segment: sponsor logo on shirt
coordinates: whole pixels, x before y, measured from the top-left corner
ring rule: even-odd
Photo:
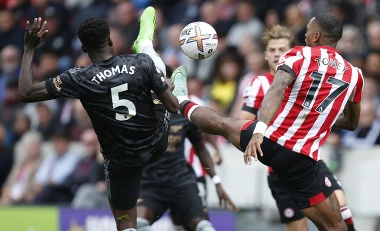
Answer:
[[[54,85],[58,92],[59,91],[61,90],[61,86],[60,86],[62,83],[62,79],[61,81],[60,76],[55,76],[57,77],[53,78],[53,81]]]

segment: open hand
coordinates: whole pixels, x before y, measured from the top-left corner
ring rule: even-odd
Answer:
[[[40,16],[38,19],[34,17],[34,21],[32,26],[31,26],[29,21],[26,22],[26,30],[24,38],[24,44],[26,48],[30,48],[33,49],[37,47],[44,39],[46,35],[49,31],[45,29],[47,23],[45,20],[42,24],[42,20]]]
[[[217,192],[219,199],[220,206],[223,208],[228,209],[232,211],[237,211],[239,210],[232,201],[224,190],[221,184],[217,184],[216,187]]]
[[[252,158],[253,156],[256,161],[259,159],[257,158],[258,154],[263,157],[263,154],[260,146],[263,141],[263,135],[260,133],[254,133],[249,143],[246,148],[245,152],[244,153],[244,161],[246,165],[252,163]]]

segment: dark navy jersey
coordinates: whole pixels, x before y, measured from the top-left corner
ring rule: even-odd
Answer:
[[[168,146],[166,151],[157,160],[148,163],[143,169],[142,184],[151,184],[168,185],[169,187],[182,185],[196,182],[196,176],[192,167],[188,163],[184,154],[184,143],[185,138],[189,138],[190,142],[194,144],[199,142],[204,138],[200,130],[184,116],[179,114],[171,114],[168,136]]]
[[[157,143],[161,142],[164,132],[168,127],[167,121],[157,116],[154,109],[154,103],[152,99],[152,91],[159,95],[167,89],[168,85],[161,78],[151,58],[145,54],[139,54],[135,55],[114,56],[107,60],[103,61],[98,61],[87,67],[75,67],[57,76],[46,81],[46,87],[50,95],[55,98],[61,97],[72,98],[78,98],[81,102],[88,114],[99,139],[103,154],[107,158],[113,158],[127,165],[140,165],[146,162],[150,158],[152,149]]]

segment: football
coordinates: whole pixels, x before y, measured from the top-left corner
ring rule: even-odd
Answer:
[[[218,43],[218,38],[217,34],[215,30],[212,26],[207,23],[199,21],[201,22],[193,22],[189,24],[183,28],[180,34],[179,39],[180,46],[183,52],[189,57],[196,60],[200,60],[205,59],[211,56],[215,51],[217,47]]]

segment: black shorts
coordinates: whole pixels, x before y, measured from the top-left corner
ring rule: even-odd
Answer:
[[[104,163],[105,173],[105,180],[107,187],[107,195],[109,202],[114,209],[119,210],[127,210],[133,208],[136,204],[139,195],[141,178],[142,172],[142,166],[134,167],[128,167],[124,166],[113,160],[105,159]]]
[[[334,190],[331,183],[333,179],[330,174],[328,169],[322,168],[318,165],[316,161],[305,155],[292,151],[265,137],[261,146],[263,153],[263,157],[258,156],[259,161],[268,166],[271,166],[282,182],[287,189],[291,197],[299,209],[304,209],[315,205],[321,202],[329,196]],[[251,138],[256,122],[244,127],[241,132],[240,143],[243,149],[245,149]]]
[[[281,223],[288,223],[302,219],[304,216],[297,207],[290,196],[289,192],[288,191],[274,172],[270,172],[267,178],[268,182],[268,185],[271,191],[273,198],[274,198],[279,212],[280,218]]]
[[[303,218],[304,216],[298,209],[296,205],[293,201],[288,191],[274,172],[270,172],[267,178],[269,187],[271,191],[272,195],[276,202],[277,207],[280,215],[280,219],[282,223],[287,223],[299,220]],[[322,171],[326,171],[327,174],[330,180],[331,178],[331,186],[334,190],[338,190],[338,189],[342,190],[341,184],[336,177],[332,171],[330,171],[324,161],[321,160],[317,162]]]
[[[185,184],[187,185],[171,187],[155,185],[145,185],[141,187],[145,189],[141,191],[137,206],[144,206],[152,210],[157,218],[158,219],[164,214],[167,209],[170,209],[171,215],[175,220],[180,222],[185,228],[189,228],[190,223],[196,218],[203,218],[208,219],[207,208],[202,204],[202,199],[199,195],[199,190],[196,184]]]

